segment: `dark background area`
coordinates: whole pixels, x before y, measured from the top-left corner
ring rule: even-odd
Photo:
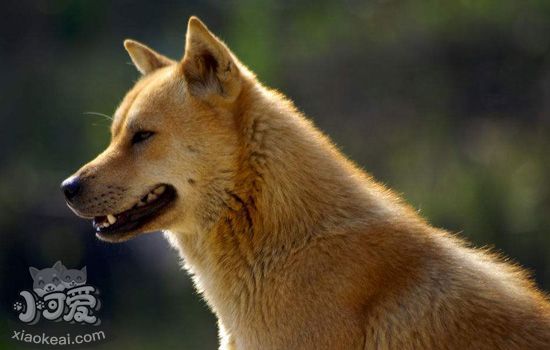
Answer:
[[[479,246],[491,246],[530,270],[541,288],[550,289],[550,155],[550,2],[541,0],[371,1],[180,1],[27,0],[4,2],[0,14],[0,111],[2,130],[0,140],[0,349],[15,349],[22,345],[8,341],[13,329],[41,330],[42,325],[23,327],[11,307],[20,290],[32,287],[28,266],[46,267],[61,259],[69,267],[87,266],[89,281],[101,289],[103,305],[100,315],[108,340],[99,349],[215,349],[217,345],[215,320],[180,267],[180,259],[160,234],[145,235],[120,246],[96,241],[91,224],[76,218],[64,204],[58,183],[107,146],[109,120],[88,112],[112,114],[121,98],[139,76],[123,48],[122,41],[130,36],[174,58],[182,57],[187,18],[197,14],[268,85],[283,91],[356,162],[419,209],[434,225],[458,232]],[[73,332],[89,332],[93,327],[79,326]]]

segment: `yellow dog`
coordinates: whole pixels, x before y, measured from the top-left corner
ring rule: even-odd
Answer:
[[[219,319],[221,349],[402,349],[550,349],[550,306],[545,296],[539,292],[521,269],[483,251],[472,249],[450,234],[429,225],[397,197],[355,166],[282,95],[263,86],[232,52],[196,18],[189,19],[184,58],[179,61],[172,60],[131,39],[123,43],[142,76],[118,107],[111,127],[112,139],[107,149],[61,185],[71,208],[81,217],[93,219],[99,239],[117,243],[143,233],[161,230],[179,251],[195,284]]]

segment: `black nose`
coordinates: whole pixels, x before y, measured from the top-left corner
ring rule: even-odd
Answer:
[[[75,176],[69,178],[62,182],[61,187],[62,190],[67,200],[71,201],[80,191],[82,186],[79,178]]]

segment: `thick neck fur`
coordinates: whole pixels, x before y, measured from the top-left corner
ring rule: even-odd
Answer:
[[[225,184],[217,187],[215,209],[207,208],[209,226],[194,234],[174,232],[168,234],[180,250],[187,268],[194,276],[196,285],[225,324],[235,324],[262,311],[256,303],[266,288],[274,288],[273,284],[284,284],[284,273],[281,269],[302,251],[312,248],[314,240],[332,235],[336,236],[372,225],[392,221],[392,217],[416,217],[397,198],[358,169],[338,151],[332,143],[295,109],[293,105],[281,95],[268,90],[258,84],[245,85],[235,108],[234,115],[238,132],[242,141],[240,152],[237,156],[238,170],[233,179],[234,187]]]
[[[516,330],[536,315],[546,323],[549,318],[547,303],[519,269],[502,263],[490,255],[466,248],[459,240],[426,224],[414,211],[352,164],[282,96],[253,83],[245,86],[233,112],[241,144],[235,157],[236,171],[230,173],[231,181],[223,181],[207,191],[211,194],[202,211],[208,213],[196,224],[197,232],[171,231],[166,235],[179,250],[196,285],[218,317],[222,342],[225,334],[240,348],[308,348],[314,338],[317,348],[363,348],[368,344],[386,344],[390,341],[412,344],[416,339],[406,332],[413,323],[425,335],[424,344],[440,345],[437,339],[454,333],[450,325],[456,325],[457,332],[482,310],[495,310],[497,315],[520,315],[527,306],[526,316],[508,317],[504,322]],[[472,300],[486,300],[483,306],[469,306],[455,300]],[[433,307],[434,301],[448,312],[438,313]],[[415,324],[411,319],[435,320],[431,323]],[[478,328],[474,323],[471,331],[476,332]]]

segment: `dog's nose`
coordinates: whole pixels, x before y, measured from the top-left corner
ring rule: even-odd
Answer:
[[[77,176],[73,176],[63,181],[61,185],[61,188],[67,200],[70,201],[80,192],[82,186],[80,180]]]

